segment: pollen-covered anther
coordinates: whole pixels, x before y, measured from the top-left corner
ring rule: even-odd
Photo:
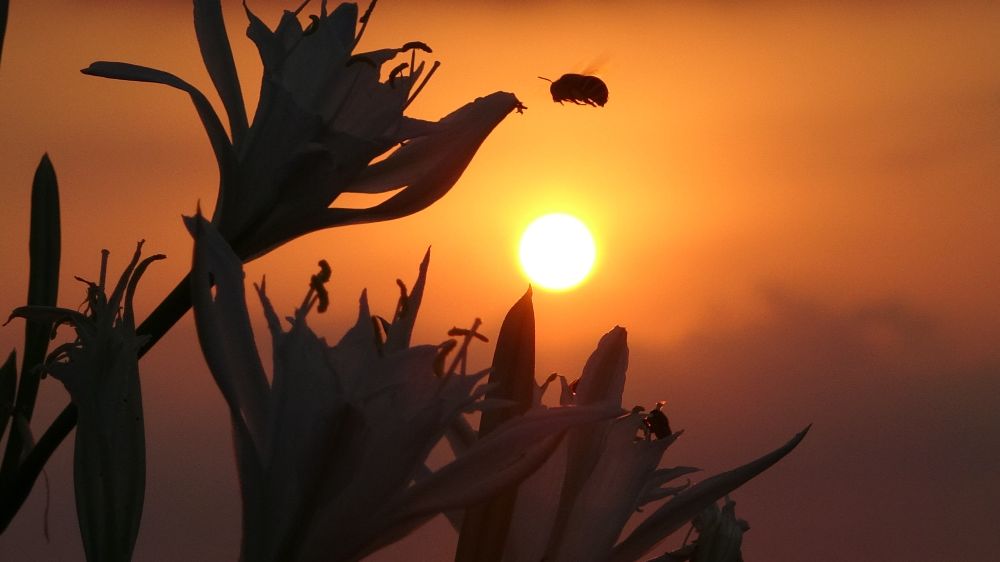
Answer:
[[[425,43],[420,41],[413,41],[405,43],[401,48],[400,51],[416,50],[420,50],[427,53],[433,53],[432,49]]]
[[[325,312],[329,305],[329,294],[324,285],[330,280],[332,272],[328,262],[321,260],[318,263],[320,269],[319,273],[311,276],[310,281],[310,292],[314,292],[318,303],[317,310],[320,313]]]

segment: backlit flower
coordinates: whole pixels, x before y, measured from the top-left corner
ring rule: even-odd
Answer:
[[[492,405],[478,400],[487,389],[477,385],[486,373],[438,375],[434,369],[438,346],[407,346],[424,285],[426,258],[412,293],[390,323],[381,325],[377,334],[363,293],[357,322],[336,345],[329,345],[306,325],[307,315],[318,299],[312,290],[285,329],[267,298],[263,282],[258,289],[273,341],[274,370],[269,381],[258,356],[246,306],[241,263],[214,227],[199,216],[187,220],[196,240],[192,285],[197,331],[208,365],[229,406],[234,430],[244,509],[243,560],[354,560],[399,538],[439,512],[476,503],[521,480],[543,463],[568,428],[615,414],[604,406],[539,409],[502,426],[439,470],[428,474],[424,463],[429,452],[462,413]]]
[[[107,295],[106,276],[108,252],[104,250],[98,282],[87,282],[86,312],[54,307],[28,306],[15,309],[11,315],[58,325],[69,324],[77,331],[74,341],[58,346],[47,358],[43,369],[64,384],[78,412],[74,457],[74,476],[77,513],[87,560],[130,560],[136,538],[143,506],[145,475],[145,448],[143,415],[138,368],[138,354],[143,339],[136,335],[132,302],[138,281],[150,263],[165,257],[157,254],[140,260],[141,242],[111,293]]]
[[[504,369],[520,380],[498,381],[512,390],[529,383],[534,392],[515,391],[502,396],[523,402],[528,395],[527,413],[542,407],[540,399],[549,383],[560,382],[560,402],[565,405],[607,407],[621,413],[616,419],[598,421],[572,428],[541,468],[517,486],[510,507],[494,502],[486,515],[480,510],[469,510],[461,526],[457,562],[536,562],[541,559],[551,562],[629,562],[638,560],[663,539],[687,523],[721,497],[774,464],[795,447],[805,434],[804,430],[783,446],[745,465],[694,484],[674,481],[699,469],[683,466],[659,468],[664,453],[682,432],[672,432],[661,403],[647,413],[641,408],[622,410],[622,397],[628,363],[627,333],[618,326],[604,336],[588,360],[579,379],[571,383],[554,374],[541,385],[534,384],[534,324],[529,291],[512,309],[504,323],[494,359],[494,374],[498,364],[511,364],[510,358],[519,358],[520,369]],[[671,498],[649,514],[630,535],[621,536],[628,521],[651,501]],[[468,545],[467,536],[490,544]],[[463,449],[460,440],[452,440],[454,448]],[[500,533],[490,532],[487,527],[505,529]],[[508,346],[501,350],[505,335]]]
[[[327,227],[393,219],[421,210],[449,192],[491,130],[512,110],[524,108],[512,94],[499,92],[477,99],[434,123],[406,117],[403,113],[437,67],[437,62],[429,69],[417,58],[431,51],[424,43],[412,42],[399,46],[354,54],[371,14],[371,8],[359,19],[357,5],[345,3],[328,13],[325,0],[309,25],[303,28],[297,11],[286,11],[277,27],[272,31],[248,9],[248,35],[258,47],[264,68],[258,108],[249,124],[218,0],[195,0],[195,26],[203,58],[229,117],[229,134],[205,96],[190,84],[170,73],[125,63],[96,62],[82,72],[95,76],[164,84],[189,93],[210,139],[220,169],[220,189],[212,221],[242,259],[254,258],[298,236]],[[384,202],[367,209],[329,208],[342,193],[382,193],[401,188]],[[405,58],[382,80],[383,68],[398,58]]]

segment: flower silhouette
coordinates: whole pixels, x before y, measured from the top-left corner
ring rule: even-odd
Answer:
[[[494,501],[486,507],[470,509],[456,526],[461,528],[457,562],[535,562],[539,560],[585,562],[630,562],[642,559],[656,544],[711,506],[718,499],[770,467],[798,445],[808,428],[779,448],[751,462],[693,485],[689,482],[674,484],[678,478],[699,470],[688,466],[659,467],[666,450],[683,432],[672,432],[661,403],[648,413],[638,407],[628,411],[621,408],[628,363],[627,332],[617,326],[602,337],[577,380],[569,384],[564,377],[553,374],[540,386],[534,380],[534,323],[530,290],[509,312],[499,339],[490,382],[508,390],[493,396],[518,401],[528,416],[536,409],[543,409],[541,398],[550,384],[559,381],[561,405],[610,408],[620,414],[614,419],[602,420],[572,428],[547,461],[534,473],[518,485],[505,501]],[[650,502],[668,498],[666,502],[651,512],[634,531],[623,537],[623,530],[631,518]],[[462,440],[451,439],[453,448],[463,450]]]
[[[45,361],[44,370],[63,383],[79,413],[74,458],[74,475],[77,511],[83,543],[88,560],[129,560],[134,547],[142,511],[145,481],[145,437],[138,367],[138,354],[143,338],[136,335],[132,301],[139,281],[149,264],[165,256],[153,255],[140,261],[142,241],[109,296],[106,292],[107,251],[103,251],[99,282],[87,282],[86,312],[43,306],[26,306],[15,309],[10,315],[57,325],[68,324],[75,329],[77,338],[55,348]]]
[[[513,94],[498,92],[476,99],[434,123],[404,116],[404,112],[437,68],[437,62],[429,69],[416,58],[431,51],[423,42],[410,42],[398,47],[355,53],[375,3],[359,20],[357,5],[345,3],[328,13],[325,1],[305,29],[298,18],[308,1],[295,11],[286,11],[277,27],[272,31],[247,8],[248,34],[258,48],[264,68],[257,111],[249,122],[218,0],[195,0],[195,25],[203,59],[228,115],[229,134],[205,95],[187,82],[168,72],[120,62],[95,62],[82,72],[95,76],[168,85],[189,93],[208,135],[220,170],[220,187],[212,221],[242,259],[253,259],[298,236],[327,227],[393,219],[422,210],[447,193],[459,178],[486,137],[508,113],[524,108]],[[381,193],[401,189],[385,201],[367,209],[329,208],[342,193]],[[382,67],[405,53],[410,61],[397,64],[383,81]]]
[[[424,463],[431,449],[463,412],[507,405],[502,402],[478,400],[489,387],[476,386],[486,374],[435,373],[438,346],[406,346],[422,291],[427,264],[426,257],[413,293],[386,327],[384,341],[373,329],[373,322],[363,293],[357,323],[332,347],[306,326],[307,313],[320,299],[314,286],[285,329],[270,304],[263,283],[257,289],[265,311],[274,346],[274,369],[270,382],[258,357],[246,307],[241,263],[212,224],[200,217],[186,219],[196,240],[192,282],[196,327],[207,363],[231,410],[243,502],[244,533],[243,560],[354,560],[401,537],[438,512],[473,504],[524,478],[544,462],[569,427],[613,416],[617,412],[604,406],[539,409],[500,427],[445,467],[429,474]]]

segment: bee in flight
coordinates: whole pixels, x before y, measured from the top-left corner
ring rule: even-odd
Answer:
[[[551,82],[550,90],[554,102],[562,103],[568,101],[579,105],[604,106],[608,100],[608,89],[606,84],[600,79],[594,76],[581,74],[565,74],[555,81],[539,76],[539,78]]]

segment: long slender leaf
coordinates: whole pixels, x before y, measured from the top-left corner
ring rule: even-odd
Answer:
[[[46,153],[38,165],[33,182],[31,200],[31,218],[29,244],[29,256],[30,264],[27,302],[28,306],[55,306],[57,302],[61,247],[60,217],[58,184],[54,168]],[[18,398],[18,410],[30,421],[33,409],[35,396],[40,375],[39,367],[43,361],[48,347],[50,326],[28,320],[25,329],[25,346],[22,365],[20,394]]]
[[[16,387],[16,352],[12,350],[8,358],[0,369],[0,438],[1,440],[13,412]]]
[[[60,254],[60,221],[58,187],[55,172],[47,153],[42,158],[35,172],[31,195],[31,215],[29,231],[29,283],[27,301],[28,306],[54,306],[57,301]],[[48,347],[50,324],[43,322],[26,320],[25,341],[20,379],[14,408],[17,415],[30,422],[37,396],[42,364]],[[0,471],[0,480],[6,483],[22,458],[24,443],[16,432],[12,431]]]
[[[632,562],[637,560],[668,535],[679,529],[708,506],[759,474],[777,462],[793,450],[801,441],[810,429],[811,425],[796,435],[787,443],[762,457],[729,471],[711,477],[680,493],[653,513],[621,543],[615,547],[610,562]]]
[[[248,128],[248,119],[234,60],[222,13],[220,0],[194,0],[194,18],[196,34],[204,63],[227,112],[233,143],[239,145]]]
[[[489,381],[493,389],[486,394],[487,398],[514,401],[515,407],[482,412],[479,431],[480,437],[487,435],[512,417],[522,414],[531,407],[536,384],[534,379],[535,347],[534,318],[531,288],[511,309],[503,321],[498,339]],[[455,558],[456,562],[499,562],[502,557],[517,494],[517,484],[507,487],[484,503],[468,509],[464,518]]]

